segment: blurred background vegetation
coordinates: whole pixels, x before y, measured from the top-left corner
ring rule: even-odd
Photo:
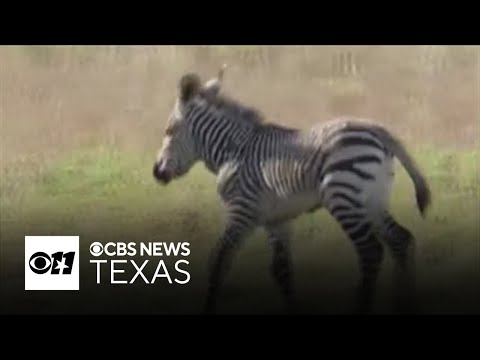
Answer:
[[[255,105],[272,120],[289,126],[304,127],[337,115],[353,115],[371,117],[387,124],[402,133],[402,137],[449,146],[478,146],[479,112],[479,48],[470,46],[10,46],[0,47],[0,107],[2,160],[22,154],[30,154],[73,146],[109,141],[122,146],[158,146],[164,122],[172,105],[179,76],[186,71],[198,71],[205,77],[213,76],[222,62],[229,65],[225,88],[230,95]]]

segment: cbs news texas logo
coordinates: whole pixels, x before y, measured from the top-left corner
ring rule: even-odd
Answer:
[[[79,236],[25,236],[25,290],[79,290]]]

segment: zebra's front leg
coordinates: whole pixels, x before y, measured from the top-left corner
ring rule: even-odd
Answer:
[[[297,311],[296,299],[295,298],[293,282],[293,270],[291,258],[290,244],[291,230],[289,223],[267,224],[266,228],[268,235],[268,240],[272,248],[272,257],[271,272],[281,291],[286,302],[287,310],[288,312],[293,313]]]
[[[242,216],[238,216],[231,214],[224,233],[210,254],[209,265],[208,291],[204,311],[205,313],[210,314],[214,313],[216,309],[216,305],[220,288],[228,271],[229,271],[234,255],[243,241],[253,228],[254,226],[253,222],[245,220]]]

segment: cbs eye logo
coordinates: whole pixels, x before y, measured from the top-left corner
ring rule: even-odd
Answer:
[[[98,242],[95,242],[90,245],[90,253],[94,256],[98,257],[99,256],[103,253],[103,246],[102,244]]]
[[[37,274],[44,274],[50,271],[50,274],[55,275],[62,274],[67,275],[71,275],[75,256],[75,252],[66,252],[68,253],[58,252],[54,253],[50,256],[44,252],[35,252],[30,258],[29,262],[29,266],[32,271]]]

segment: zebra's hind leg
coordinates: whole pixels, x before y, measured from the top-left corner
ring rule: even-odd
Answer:
[[[344,232],[348,235],[354,246],[359,260],[360,276],[360,281],[358,286],[355,313],[360,314],[365,314],[371,312],[376,292],[376,284],[384,253],[383,247],[376,237],[373,224],[369,217],[366,213],[362,213],[361,209],[350,206],[342,205],[338,205],[329,209],[330,213],[334,216],[342,228]]]
[[[294,313],[298,310],[294,293],[293,276],[290,245],[291,230],[290,226],[286,221],[281,223],[271,224],[266,225],[265,227],[268,234],[268,240],[272,248],[272,255],[271,272],[273,277],[280,288],[285,301],[288,313]]]
[[[382,217],[383,220],[381,224],[380,233],[388,247],[394,260],[394,267],[393,280],[396,311],[402,313],[414,311],[414,296],[415,286],[414,267],[415,261],[414,257],[415,245],[415,240],[411,232],[401,225],[397,223],[393,217],[386,211]]]

